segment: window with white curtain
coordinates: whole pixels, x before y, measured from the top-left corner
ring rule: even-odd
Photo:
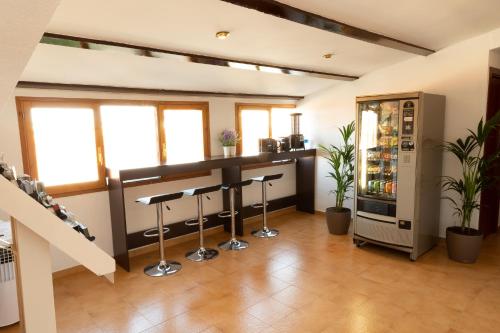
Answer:
[[[157,123],[156,106],[152,105],[101,105],[100,110],[101,115],[104,144],[105,158],[107,167],[117,169],[128,169],[152,166],[160,164],[159,147],[159,140],[157,130]]]
[[[48,193],[52,195],[71,195],[106,189],[106,169],[119,170],[148,167],[166,163],[173,164],[191,162],[201,160],[210,155],[210,140],[208,123],[209,115],[209,106],[207,102],[185,102],[121,101],[88,99],[17,97],[24,166],[24,172],[46,184]],[[175,176],[185,178],[203,176],[211,172],[201,171]]]
[[[236,127],[239,132],[241,139],[239,146],[239,152],[244,155],[254,155],[259,153],[259,139],[271,137],[277,139],[291,135],[291,120],[290,115],[294,110],[294,105],[253,104],[236,104],[236,111],[237,116],[236,123]]]
[[[163,117],[163,127],[165,142],[166,160],[168,164],[174,164],[185,163],[203,160],[205,155],[204,128],[204,117],[202,109],[192,109],[187,107],[182,109],[166,107],[162,109]]]

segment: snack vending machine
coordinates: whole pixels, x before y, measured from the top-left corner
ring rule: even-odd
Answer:
[[[445,104],[445,96],[417,92],[411,93],[357,97],[356,134],[356,169],[354,223],[354,241],[359,247],[364,241],[408,252],[412,261],[434,246],[438,237],[441,194],[440,182],[442,159],[442,152],[439,146],[442,142]]]

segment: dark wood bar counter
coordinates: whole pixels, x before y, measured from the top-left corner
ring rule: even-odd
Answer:
[[[296,162],[296,195],[269,201],[269,211],[270,211],[295,205],[297,210],[314,214],[315,159],[316,149],[294,151],[277,153],[261,153],[257,155],[229,157],[217,156],[208,157],[203,160],[190,163],[178,164],[167,164],[146,168],[122,170],[107,169],[109,197],[112,227],[114,256],[118,264],[128,271],[130,266],[128,251],[132,249],[157,242],[158,238],[147,238],[143,236],[143,232],[127,233],[126,215],[124,197],[124,189],[127,183],[131,183],[146,179],[173,176],[196,172],[222,169],[222,184],[242,181],[241,174],[242,168],[252,165],[292,160]],[[235,199],[235,209],[243,213],[237,215],[236,226],[237,235],[243,235],[243,219],[260,214],[260,210],[242,206],[242,193],[238,192]],[[195,232],[197,227],[186,226],[182,220],[169,225],[170,231],[166,238],[171,238]],[[208,221],[204,227],[209,228],[224,225],[226,231],[229,231],[229,219],[218,218],[217,214],[206,215]],[[223,210],[229,210],[229,199],[227,191],[223,191]]]

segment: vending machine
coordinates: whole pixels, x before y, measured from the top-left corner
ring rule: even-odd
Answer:
[[[432,248],[436,243],[438,235],[440,210],[440,181],[442,162],[442,145],[445,102],[445,96],[417,92],[397,94],[357,97],[356,136],[356,164],[354,224],[354,242],[359,246],[365,242],[377,244],[410,253],[410,260],[416,260],[418,256]]]

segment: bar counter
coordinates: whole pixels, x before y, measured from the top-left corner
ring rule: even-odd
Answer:
[[[114,255],[117,263],[126,270],[130,270],[128,251],[132,249],[157,242],[157,238],[149,238],[143,237],[143,231],[127,234],[127,229],[124,196],[124,190],[125,184],[146,179],[151,179],[217,169],[222,169],[222,184],[242,181],[241,175],[242,167],[252,165],[290,160],[296,161],[296,195],[269,201],[269,211],[280,209],[295,205],[297,210],[314,214],[315,159],[316,149],[313,149],[276,153],[261,153],[257,155],[228,157],[220,156],[212,156],[196,162],[177,164],[164,164],[156,166],[136,169],[118,170],[108,169],[107,173],[112,229]],[[259,214],[260,210],[242,206],[242,192],[237,192],[235,199],[235,209],[243,213],[237,215],[236,226],[236,234],[243,236],[243,219]],[[197,228],[186,226],[183,221],[168,225],[171,231],[167,234],[167,238],[171,238],[194,232]],[[205,216],[209,219],[205,226],[207,228],[224,225],[226,231],[230,231],[227,219],[220,218],[215,214]],[[229,210],[229,197],[227,191],[223,191],[223,210]]]

